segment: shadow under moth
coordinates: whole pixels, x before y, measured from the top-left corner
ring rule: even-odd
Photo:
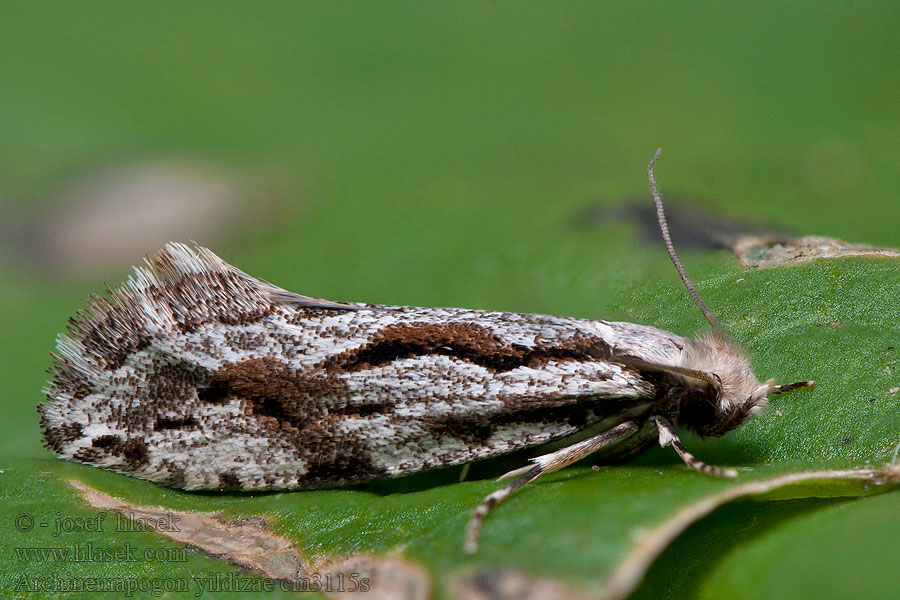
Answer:
[[[578,439],[501,478],[515,478],[476,508],[466,532],[465,551],[476,552],[481,522],[492,507],[523,485],[602,449],[623,458],[657,443],[673,447],[689,467],[713,475],[736,477],[736,471],[706,465],[687,451],[678,438],[676,423],[702,436],[721,436],[766,407],[769,395],[814,385],[810,381],[781,386],[755,379],[748,360],[700,298],[673,250],[653,172],[656,153],[647,171],[670,258],[712,328],[693,339],[639,324],[453,308],[427,308],[332,302],[292,293],[240,271],[205,248],[169,243],[106,298],[94,295],[58,338],[44,403],[38,405],[45,445],[62,457],[186,490],[272,490],[339,486],[467,463],[567,438]]]

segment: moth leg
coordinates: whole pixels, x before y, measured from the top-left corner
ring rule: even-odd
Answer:
[[[633,421],[627,421],[602,433],[551,453],[529,459],[536,464],[509,472],[499,479],[505,479],[519,475],[514,481],[488,495],[474,511],[467,527],[464,549],[467,554],[476,554],[478,547],[479,532],[483,521],[491,509],[521,487],[546,473],[557,471],[591,454],[604,447],[621,440],[637,431],[638,425]]]
[[[738,474],[736,470],[708,465],[697,458],[686,449],[680,440],[676,430],[672,423],[664,417],[660,416],[654,416],[659,435],[659,443],[661,447],[672,446],[686,465],[699,472],[711,475],[735,479]]]
[[[495,479],[496,482],[498,482],[516,477],[529,471],[534,468],[534,464],[530,464],[525,466],[508,472]]]

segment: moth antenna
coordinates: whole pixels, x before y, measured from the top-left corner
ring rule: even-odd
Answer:
[[[688,276],[682,264],[675,251],[668,228],[663,206],[663,201],[653,174],[653,166],[662,152],[660,147],[650,161],[648,167],[648,172],[650,185],[657,212],[658,221],[668,254],[687,289],[713,329],[717,331],[723,331],[722,325],[715,313],[711,311],[701,298],[693,283]]]

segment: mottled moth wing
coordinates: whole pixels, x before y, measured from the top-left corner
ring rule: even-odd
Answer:
[[[665,398],[664,374],[641,371],[610,358],[634,354],[645,361],[676,365],[684,348],[682,337],[638,325],[536,315],[458,309],[345,305],[297,295],[250,276],[222,261],[208,250],[170,243],[107,299],[95,296],[58,339],[46,401],[39,408],[46,445],[60,456],[184,489],[274,489],[341,485],[468,462],[569,436],[595,424],[605,429],[629,419],[642,422]],[[637,436],[640,445],[655,442],[655,428],[651,435]]]

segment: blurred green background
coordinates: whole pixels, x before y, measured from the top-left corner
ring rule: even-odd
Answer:
[[[900,138],[900,3],[691,3],[336,3],[126,2],[54,3],[4,2],[0,10],[0,316],[0,410],[0,466],[26,465],[15,481],[41,478],[52,455],[41,448],[36,409],[56,335],[90,294],[123,281],[131,266],[169,239],[197,240],[244,270],[293,291],[329,299],[432,306],[459,306],[643,322],[689,335],[702,324],[660,247],[647,245],[635,223],[604,210],[647,195],[646,163],[657,146],[665,149],[656,174],[673,210],[686,204],[711,215],[883,246],[898,246]],[[682,248],[682,257],[704,291],[703,279],[721,274],[706,300],[757,345],[753,363],[783,381],[831,374],[817,394],[779,405],[806,418],[811,464],[853,464],[889,457],[897,419],[891,402],[867,403],[873,386],[900,385],[884,355],[897,309],[890,297],[898,275],[891,263],[818,265],[745,281],[733,258],[723,252]],[[703,459],[742,464],[806,456],[796,435],[773,416],[735,434],[744,442],[710,447]],[[874,431],[862,446],[844,445],[843,401],[855,411],[855,431]],[[176,493],[107,474],[95,474],[97,480],[168,497]],[[456,511],[463,515],[483,490],[468,488]],[[829,425],[818,430],[816,413],[830,403]],[[753,336],[784,315],[772,338]],[[851,324],[840,332],[821,326],[840,317]],[[785,340],[808,349],[795,363]],[[656,571],[656,591],[670,571]],[[855,383],[847,397],[841,385],[852,377]],[[429,502],[446,494],[432,488]],[[511,546],[522,533],[510,528]]]

